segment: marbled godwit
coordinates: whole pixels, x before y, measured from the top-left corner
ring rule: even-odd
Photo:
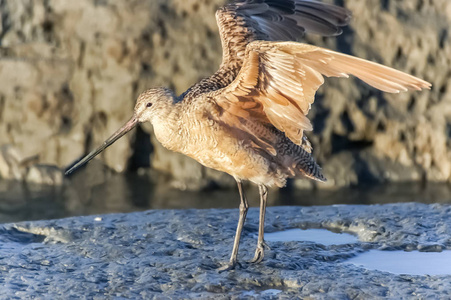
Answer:
[[[240,196],[240,213],[230,262],[223,269],[233,268],[236,263],[241,231],[249,207],[241,184],[243,180],[248,180],[258,185],[261,198],[258,243],[252,262],[260,262],[264,255],[264,222],[268,186],[284,187],[287,177],[303,176],[320,181],[326,180],[312,156],[312,148],[303,132],[312,130],[312,125],[306,116],[314,99],[314,95],[326,77],[346,77],[354,75],[370,85],[385,92],[396,93],[410,89],[418,90],[431,87],[429,83],[399,71],[368,61],[315,46],[294,42],[306,32],[328,36],[341,34],[341,27],[348,23],[351,14],[343,8],[310,0],[239,0],[220,8],[216,14],[223,50],[223,62],[216,73],[194,85],[178,97],[168,88],[156,88],[145,91],[138,97],[132,118],[97,149],[90,153],[65,173],[69,174],[87,162],[141,122],[152,122],[157,139],[168,149],[182,153],[195,159],[205,166],[228,173],[236,179]]]

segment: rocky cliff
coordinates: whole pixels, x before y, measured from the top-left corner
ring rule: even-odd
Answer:
[[[221,50],[214,13],[224,0],[134,0],[128,1],[102,0],[59,1],[55,0],[0,0],[0,144],[15,148],[15,159],[26,168],[26,162],[66,166],[101,142],[131,116],[133,105],[138,94],[148,87],[166,85],[180,93],[201,78],[213,73],[220,62]],[[338,38],[305,37],[309,42],[379,62],[423,78],[433,84],[433,90],[391,95],[378,92],[357,80],[329,79],[321,89],[309,117],[313,120],[314,132],[307,133],[314,146],[314,153],[329,180],[325,187],[354,185],[363,182],[428,181],[451,181],[451,37],[451,2],[444,0],[421,1],[369,0],[336,0],[336,4],[345,6],[353,12],[352,22]],[[143,126],[107,150],[100,158],[110,167],[117,171],[149,166],[170,174],[181,189],[195,181],[200,188],[212,180],[222,184],[233,184],[228,176],[204,168],[191,159],[167,151],[153,138],[151,126]],[[301,187],[312,187],[314,183],[298,179],[294,184]],[[11,176],[5,171],[3,177]]]

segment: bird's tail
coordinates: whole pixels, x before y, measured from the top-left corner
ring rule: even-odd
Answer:
[[[316,162],[312,155],[300,146],[297,146],[299,150],[298,149],[298,154],[294,159],[295,166],[294,168],[296,175],[302,175],[315,180],[323,182],[327,181],[326,177],[322,174],[322,170],[320,166]]]
[[[328,179],[322,174],[322,169],[316,162],[312,154],[312,147],[306,136],[303,136],[302,140],[301,145],[297,145],[292,142],[285,136],[284,139],[279,145],[278,152],[283,158],[283,165],[287,168],[289,173],[293,176],[303,176],[319,181],[324,182]]]

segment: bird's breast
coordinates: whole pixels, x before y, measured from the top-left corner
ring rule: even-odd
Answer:
[[[157,138],[162,144],[162,145],[170,150],[182,153],[194,159],[203,165],[207,167],[221,171],[240,179],[253,181],[258,184],[274,185],[283,186],[286,179],[279,176],[274,176],[273,166],[274,162],[266,156],[255,150],[250,141],[243,136],[236,130],[202,116],[187,118],[183,118],[179,127],[163,128],[159,128],[159,125],[153,127]]]

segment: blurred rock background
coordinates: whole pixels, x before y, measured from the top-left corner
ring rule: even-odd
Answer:
[[[99,144],[130,117],[136,97],[146,88],[163,85],[181,93],[192,84],[214,72],[220,63],[221,49],[214,13],[225,0],[86,0],[70,1],[48,0],[0,0],[0,177],[36,181],[41,173],[49,183],[60,183],[62,176],[51,172],[47,164],[64,168]],[[339,38],[325,38],[309,35],[305,40],[311,43],[379,62],[425,79],[434,85],[431,91],[390,94],[381,93],[356,80],[328,79],[317,95],[317,100],[309,116],[313,121],[315,131],[307,133],[314,146],[314,154],[330,181],[317,186],[324,188],[353,186],[361,183],[451,181],[451,2],[447,0],[366,0],[329,0],[353,12],[352,22]],[[119,172],[141,170],[150,167],[165,174],[175,187],[201,189],[213,183],[223,186],[235,185],[227,175],[203,167],[187,157],[167,151],[154,139],[151,126],[144,125],[116,143],[99,157],[109,167]],[[300,179],[291,183],[296,187],[313,188],[316,183]]]

